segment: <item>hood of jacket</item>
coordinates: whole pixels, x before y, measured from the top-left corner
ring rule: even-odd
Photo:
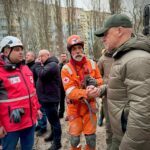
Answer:
[[[146,51],[150,53],[150,40],[146,37],[143,35],[138,35],[135,37],[131,37],[128,41],[123,44],[118,48],[116,50],[114,54],[113,55],[114,58],[117,59],[121,57],[123,55],[129,51],[134,50],[141,50]]]
[[[6,58],[8,57],[6,57],[2,54],[0,54],[0,65],[2,65],[2,66],[6,64],[10,64],[10,61]]]
[[[26,63],[26,64],[30,69],[35,63],[35,61],[33,61],[29,63]]]

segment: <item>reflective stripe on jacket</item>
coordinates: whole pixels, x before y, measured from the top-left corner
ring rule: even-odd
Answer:
[[[24,99],[30,98],[36,95],[35,91],[34,93],[24,96],[10,99],[0,100],[0,103],[7,103],[5,102],[11,103],[12,102],[26,100]]]

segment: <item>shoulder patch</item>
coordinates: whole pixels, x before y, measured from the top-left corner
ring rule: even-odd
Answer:
[[[63,79],[63,83],[67,84],[70,80],[68,77],[64,77]]]

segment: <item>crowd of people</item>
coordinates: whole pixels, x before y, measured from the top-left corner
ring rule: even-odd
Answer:
[[[103,114],[105,118],[106,138],[107,150],[149,150],[150,144],[150,80],[150,40],[143,35],[134,35],[131,22],[128,16],[121,14],[113,14],[105,20],[102,28],[94,33],[96,36],[101,38],[104,45],[104,49],[98,62],[88,59],[84,51],[84,40],[78,35],[72,35],[67,38],[67,48],[68,53],[62,53],[59,59],[46,49],[40,49],[37,55],[32,51],[27,51],[25,57],[23,56],[24,50],[24,46],[18,37],[11,36],[7,36],[2,39],[0,43],[0,139],[3,150],[15,150],[19,141],[21,150],[34,150],[34,136],[36,131],[36,136],[41,136],[48,131],[47,124],[49,123],[51,128],[50,132],[44,140],[46,142],[52,142],[48,150],[59,150],[62,146],[61,139],[62,131],[60,119],[64,117],[64,113],[66,112],[65,122],[68,126],[68,133],[70,137],[70,150],[80,150],[84,148],[86,150],[96,150],[96,134],[97,122],[102,126]],[[97,107],[96,102],[97,98],[101,98],[102,102],[102,107],[103,113],[97,119]],[[85,138],[86,144],[81,146],[80,142],[81,133]]]

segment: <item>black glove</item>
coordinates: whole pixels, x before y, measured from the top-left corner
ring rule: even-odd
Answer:
[[[17,123],[21,122],[22,115],[24,114],[24,109],[22,108],[18,108],[13,110],[12,111],[10,115],[10,118],[11,122],[14,121],[12,122]]]
[[[94,77],[86,76],[85,79],[85,83],[86,87],[92,85],[96,87],[97,86],[97,82],[96,79],[92,78]]]

